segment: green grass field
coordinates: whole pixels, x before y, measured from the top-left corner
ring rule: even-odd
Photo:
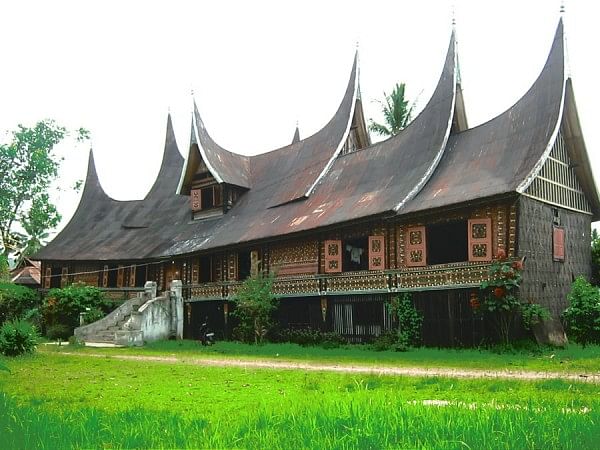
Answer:
[[[139,448],[156,447],[179,448],[233,447],[244,448],[384,448],[388,447],[435,448],[593,448],[600,440],[600,385],[552,380],[524,382],[498,380],[370,376],[290,370],[223,368],[140,361],[124,361],[108,358],[73,357],[48,350],[37,355],[7,360],[11,373],[0,371],[0,438],[5,444],[1,448]]]

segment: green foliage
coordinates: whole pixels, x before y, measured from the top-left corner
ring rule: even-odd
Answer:
[[[35,350],[39,337],[36,328],[27,322],[18,320],[16,321],[8,321],[0,326],[0,353],[6,356],[18,356],[25,353],[31,353]]]
[[[532,303],[521,303],[520,307],[521,311],[521,316],[524,327],[528,330],[532,329],[531,328],[544,320],[550,319],[551,316],[549,310],[545,307],[538,304]]]
[[[591,249],[592,271],[592,281],[594,285],[600,285],[600,236],[597,230],[593,228],[592,233]]]
[[[46,330],[46,337],[50,340],[66,340],[70,338],[72,334],[72,328],[66,325],[58,323],[53,325],[48,326]]]
[[[410,347],[415,347],[421,344],[421,332],[423,320],[423,316],[417,311],[413,304],[411,295],[408,293],[404,293],[399,296],[392,298],[390,302],[387,306],[392,315],[393,319],[396,324],[396,338],[392,342],[394,344],[389,347],[397,351],[405,351]],[[384,336],[378,345],[385,343],[386,336]]]
[[[10,271],[8,261],[6,255],[0,253],[0,283],[6,283],[10,281]]]
[[[377,101],[381,106],[381,110],[384,116],[385,124],[380,124],[370,119],[369,130],[383,136],[392,136],[396,134],[406,127],[410,121],[414,107],[414,103],[409,106],[408,100],[405,100],[405,83],[396,84],[390,96],[384,92],[385,101]]]
[[[35,310],[40,306],[41,302],[37,292],[29,288],[11,283],[0,283],[0,324],[7,320],[24,319],[32,319],[35,314]]]
[[[288,342],[298,344],[304,347],[313,346],[320,346],[324,348],[336,348],[346,343],[345,339],[337,333],[333,332],[325,332],[314,329],[310,328],[294,329],[285,329],[279,332],[279,340],[282,342]]]
[[[472,305],[476,312],[480,312],[479,307],[485,313],[490,314],[494,319],[503,343],[506,347],[510,341],[510,332],[515,320],[520,317],[525,328],[529,329],[541,321],[551,317],[548,309],[538,304],[522,302],[518,295],[518,290],[522,277],[523,261],[511,261],[501,254],[500,258],[493,261],[488,272],[489,280],[481,283],[480,288],[483,299],[481,306],[478,302]]]
[[[37,251],[48,236],[47,231],[55,227],[60,220],[60,216],[49,198],[48,191],[52,182],[56,179],[61,160],[54,151],[56,145],[68,135],[68,131],[51,120],[39,121],[32,129],[19,125],[17,130],[12,133],[12,138],[9,143],[0,145],[0,253],[6,257],[10,254],[15,254],[22,258]],[[86,138],[86,130],[80,129],[77,138]]]
[[[584,346],[592,343],[600,344],[600,295],[598,287],[592,285],[580,276],[573,282],[568,298],[570,303],[568,308],[564,311],[563,316],[567,330],[567,334],[577,342]]]
[[[108,311],[110,307],[109,303],[105,299],[103,292],[98,288],[81,284],[74,284],[64,288],[55,288],[50,290],[43,302],[43,313],[46,323],[49,325],[61,324],[70,328],[70,336],[74,328],[79,326],[79,313],[89,311],[95,311],[99,309],[103,311]]]
[[[231,314],[239,320],[239,324],[234,332],[237,337],[245,342],[262,343],[265,337],[274,324],[272,316],[277,307],[278,303],[277,297],[273,294],[272,290],[275,274],[264,274],[259,271],[257,275],[246,279],[242,285],[236,296],[232,299],[235,304],[235,309]]]

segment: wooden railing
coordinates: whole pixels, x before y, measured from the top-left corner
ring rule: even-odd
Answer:
[[[433,290],[441,289],[475,287],[488,277],[488,270],[491,263],[453,263],[419,268],[410,268],[380,271],[368,271],[346,272],[338,274],[327,274],[292,276],[278,277],[274,283],[273,288],[274,293],[281,297],[321,296],[332,295]],[[240,288],[242,281],[228,281],[188,285],[184,285],[184,298],[191,300],[225,300],[234,296]]]

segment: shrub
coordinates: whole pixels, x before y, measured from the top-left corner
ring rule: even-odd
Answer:
[[[568,295],[568,299],[570,303],[569,307],[564,311],[563,316],[568,335],[583,346],[593,343],[600,344],[600,295],[598,287],[593,286],[582,277],[578,277],[572,285],[571,291]]]
[[[273,313],[277,307],[277,298],[272,292],[272,287],[274,280],[274,274],[264,274],[260,271],[256,276],[250,277],[245,280],[236,296],[232,299],[235,304],[235,309],[231,314],[240,321],[234,332],[234,336],[246,342],[262,343],[265,337],[274,324],[272,317]]]
[[[419,346],[421,342],[421,331],[423,320],[423,316],[417,311],[412,302],[412,298],[409,293],[405,293],[397,297],[392,298],[387,307],[391,313],[393,320],[396,324],[395,328],[396,336],[395,341],[391,347],[398,351],[404,351],[409,347]]]
[[[0,328],[0,352],[6,356],[17,356],[26,353],[32,353],[35,349],[39,336],[34,326],[24,321],[6,321]]]
[[[32,289],[11,283],[0,283],[0,323],[9,320],[24,319],[31,310],[39,307],[41,302],[37,293]]]
[[[319,330],[308,327],[307,328],[295,329],[285,329],[279,332],[279,340],[283,342],[289,342],[298,344],[302,346],[320,346],[326,348],[336,348],[345,343],[345,339],[337,333],[333,332],[323,332]]]
[[[535,303],[521,303],[520,307],[521,311],[521,316],[524,327],[529,330],[535,325],[541,322],[541,321],[549,319],[551,317],[548,309],[545,307]]]
[[[72,329],[66,325],[62,324],[49,325],[46,331],[46,337],[51,340],[67,340],[72,334]]]
[[[95,309],[105,311],[109,311],[110,305],[105,299],[103,292],[98,288],[81,284],[74,284],[65,288],[55,288],[50,290],[43,302],[42,310],[44,318],[48,326],[58,324],[62,324],[70,328],[70,336],[75,327],[79,326],[79,313]]]
[[[86,311],[84,318],[85,323],[88,324],[95,322],[101,319],[106,315],[104,311],[101,309],[97,307],[93,307]]]

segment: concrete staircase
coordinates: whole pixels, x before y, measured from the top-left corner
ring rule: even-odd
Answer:
[[[84,342],[104,343],[117,344],[117,334],[122,331],[126,330],[126,325],[130,320],[132,316],[137,314],[139,309],[148,299],[146,293],[142,294],[140,293],[138,297],[128,300],[105,317],[96,322],[79,327],[75,329],[75,336],[80,340]]]
[[[157,296],[156,282],[147,282],[144,288],[144,293],[139,293],[136,298],[128,300],[108,315],[96,322],[76,328],[74,334],[81,341],[88,343],[102,343],[131,346],[141,346],[146,341],[152,341],[172,338],[183,339],[183,308],[182,285],[181,280],[173,280],[170,291],[164,292],[162,296]]]

